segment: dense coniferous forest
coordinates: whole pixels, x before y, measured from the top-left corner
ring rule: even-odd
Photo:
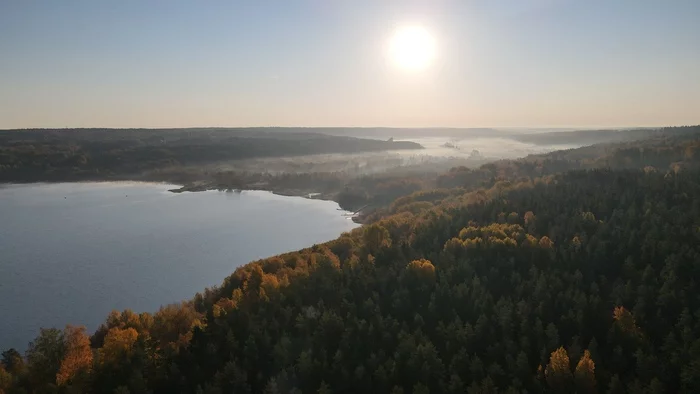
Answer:
[[[665,130],[645,140],[602,145],[488,164],[475,169],[455,168],[429,181],[424,180],[366,218],[369,223],[331,242],[254,262],[238,269],[215,288],[207,289],[188,302],[164,307],[155,313],[113,312],[94,334],[76,326],[42,330],[23,355],[11,348],[1,353],[0,392],[11,393],[356,393],[643,393],[700,392],[700,126]]]

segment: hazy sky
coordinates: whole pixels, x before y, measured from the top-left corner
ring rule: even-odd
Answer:
[[[91,0],[4,0],[0,2],[0,128],[49,127],[318,126],[480,127],[599,126],[638,126],[700,124],[700,0],[518,0],[392,1],[370,0],[263,1]],[[433,64],[421,71],[408,71],[397,66],[388,58],[387,44],[394,31],[400,26],[421,26],[430,32],[437,47]]]

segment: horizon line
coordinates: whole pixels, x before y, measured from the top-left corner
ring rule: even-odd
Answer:
[[[512,130],[543,129],[560,130],[564,129],[573,131],[580,130],[609,130],[632,129],[647,129],[700,126],[700,122],[693,124],[659,125],[607,126],[493,126],[471,127],[437,126],[421,126],[413,127],[391,126],[194,126],[152,127],[111,127],[107,126],[73,127],[68,126],[62,127],[32,127],[10,128],[0,128],[0,131],[44,130],[96,130],[100,129],[107,130],[176,130],[199,129],[358,129],[356,130],[369,129],[402,130],[427,130],[431,129],[438,130]]]

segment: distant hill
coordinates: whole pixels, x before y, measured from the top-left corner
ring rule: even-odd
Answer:
[[[149,170],[182,165],[197,165],[229,160],[270,157],[294,156],[315,154],[350,153],[422,148],[419,144],[405,141],[384,141],[343,136],[334,136],[295,129],[283,132],[277,129],[27,129],[0,131],[0,182],[20,182],[48,180],[104,179],[114,176],[123,176],[136,174]]]
[[[431,128],[393,128],[371,127],[345,128],[337,127],[339,128],[314,128],[309,130],[330,135],[383,139],[396,138],[401,138],[405,139],[410,138],[441,137],[458,138],[500,137],[510,134],[504,131],[488,128],[443,128],[439,127]]]
[[[625,129],[591,130],[559,131],[539,133],[528,133],[524,134],[514,133],[508,137],[518,141],[540,145],[588,145],[613,142],[630,141],[645,139],[663,134],[668,135],[681,135],[689,132],[690,127],[668,127],[666,128],[647,128]]]

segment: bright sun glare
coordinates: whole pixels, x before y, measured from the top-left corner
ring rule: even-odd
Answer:
[[[433,37],[425,28],[419,26],[399,27],[394,33],[390,42],[389,55],[393,62],[400,67],[407,70],[421,70],[427,68],[431,63],[435,54],[435,43]]]

